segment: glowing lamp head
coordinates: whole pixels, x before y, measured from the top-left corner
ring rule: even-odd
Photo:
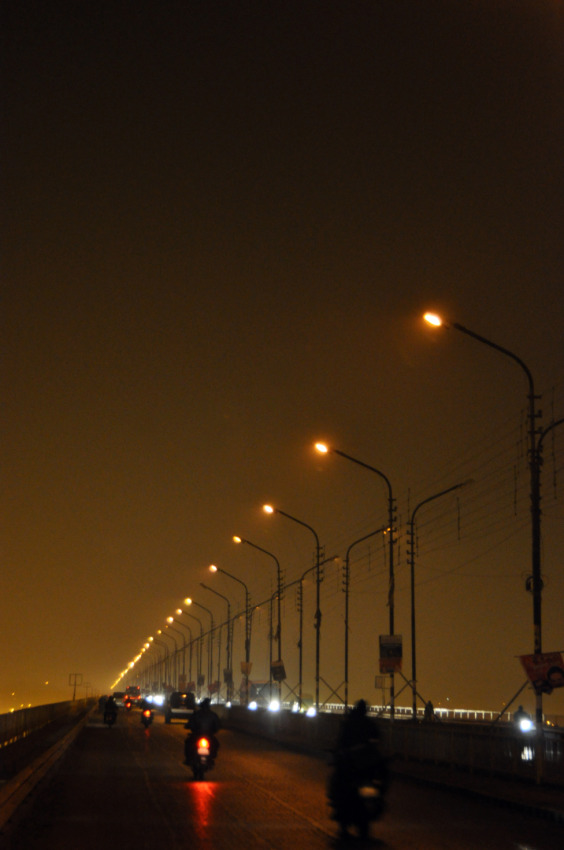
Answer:
[[[429,324],[435,327],[440,327],[443,325],[443,321],[439,315],[432,313],[428,312],[424,314],[424,320]]]
[[[272,514],[274,513],[274,508],[270,505],[267,504],[263,505],[263,510],[265,513]]]
[[[318,443],[315,443],[315,449],[320,453],[325,454],[329,452],[329,447],[325,444],[320,442],[316,442]]]
[[[213,564],[209,566],[209,570],[210,572],[215,573],[218,571],[218,567],[215,565]]]
[[[241,537],[235,535],[232,539],[233,539],[233,542],[238,543],[236,544],[242,543],[242,538],[239,538]]]
[[[189,606],[192,605],[192,599],[188,597],[184,601],[185,604]]]
[[[182,614],[183,612],[181,608],[177,608],[175,613],[178,615]]]
[[[167,622],[167,623],[172,624],[174,622],[174,618],[171,616],[170,616],[166,618]]]

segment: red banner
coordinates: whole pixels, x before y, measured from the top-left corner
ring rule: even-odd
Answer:
[[[537,694],[544,693],[550,694],[554,688],[560,687],[564,687],[564,663],[560,652],[546,653],[520,656],[520,659],[527,675],[532,684],[534,689]]]

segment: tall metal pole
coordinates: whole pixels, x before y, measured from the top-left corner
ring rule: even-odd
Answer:
[[[272,553],[247,539],[236,536],[232,537],[234,542],[248,545],[267,555],[275,561],[277,573],[277,619],[278,619],[276,636],[277,648],[277,660],[282,661],[282,629],[281,610],[282,588],[282,579],[280,563],[276,556]],[[281,680],[278,684],[279,694],[279,698],[281,701]]]
[[[391,483],[385,474],[380,470],[371,466],[356,458],[338,449],[326,446],[322,443],[316,443],[316,449],[322,453],[332,452],[376,474],[383,479],[387,487],[388,493],[389,558],[389,581],[388,598],[389,620],[389,632],[390,636],[394,635],[394,603],[395,587],[394,564],[394,554],[395,508]],[[391,673],[390,696],[391,718],[394,719],[395,711],[395,696],[394,673]]]
[[[458,323],[443,322],[441,318],[427,313],[424,318],[431,324],[437,326],[443,325],[447,328],[451,327],[468,336],[503,354],[516,362],[525,374],[528,382],[528,452],[530,476],[531,532],[531,549],[532,573],[531,580],[533,605],[534,655],[542,655],[542,586],[541,563],[541,525],[539,453],[537,443],[537,419],[536,402],[539,397],[535,395],[533,377],[527,365],[514,353]],[[542,691],[536,691],[536,725],[540,735],[542,731],[542,720],[543,714]]]
[[[310,525],[278,508],[274,508],[266,504],[263,509],[268,513],[276,513],[308,529],[314,535],[316,547],[315,554],[316,586],[316,609],[314,621],[314,625],[316,632],[315,684],[316,692],[316,712],[319,708],[320,658],[320,645],[321,623],[322,616],[321,612],[320,603],[321,567],[321,548],[318,536],[316,532]]]
[[[212,572],[219,572],[237,582],[244,587],[245,595],[245,681],[246,685],[245,704],[247,707],[249,696],[249,672],[250,658],[251,636],[251,630],[252,626],[251,621],[250,600],[250,596],[247,585],[240,579],[223,569],[213,564],[208,568]]]
[[[231,605],[228,597],[214,589],[201,582],[201,586],[208,591],[213,593],[223,599],[227,605],[227,629],[226,652],[226,664],[227,678],[226,683],[227,701],[230,701],[232,696],[232,689],[231,646]],[[218,662],[218,672],[220,670],[219,660]],[[220,679],[220,671],[218,674],[219,681]]]
[[[344,710],[347,711],[348,705],[348,686],[349,682],[348,673],[349,647],[349,600],[350,578],[350,551],[357,545],[372,537],[385,531],[388,526],[384,526],[353,542],[347,549],[345,559],[345,640],[344,653],[345,657],[344,670],[345,696],[345,701]]]
[[[414,567],[415,555],[414,527],[416,515],[420,508],[432,501],[451,492],[461,488],[472,482],[469,480],[452,486],[427,498],[419,503],[412,512],[409,521],[409,551],[411,602],[411,645],[412,667],[412,720],[416,721],[416,698],[417,694],[416,681],[416,633],[415,610],[415,571]]]
[[[213,675],[213,641],[214,623],[213,612],[195,600],[189,597],[184,600],[185,604],[189,605],[193,604],[205,611],[210,617],[210,630],[208,636],[208,691],[210,687]]]

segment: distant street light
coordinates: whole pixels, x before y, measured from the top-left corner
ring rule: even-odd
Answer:
[[[316,580],[316,609],[314,623],[316,634],[315,678],[316,694],[316,711],[319,711],[320,664],[320,644],[321,622],[322,617],[320,605],[321,563],[321,548],[318,535],[312,527],[304,522],[278,508],[268,505],[264,505],[263,509],[266,513],[271,514],[276,513],[308,529],[314,535],[316,546],[315,564]]]
[[[540,482],[540,463],[537,436],[536,418],[541,415],[536,410],[536,399],[533,377],[528,367],[517,355],[505,348],[474,332],[456,322],[446,322],[437,314],[427,313],[423,316],[427,323],[435,327],[452,328],[503,354],[517,363],[525,374],[528,382],[528,425],[531,515],[531,536],[532,548],[531,552],[532,570],[533,621],[534,633],[534,655],[542,655],[542,609],[541,537]],[[536,720],[537,730],[542,730],[542,692],[536,692]]]
[[[188,626],[176,619],[171,617],[172,618],[168,618],[168,622],[176,622],[178,626],[188,631],[189,635],[189,670],[188,672],[189,680],[192,681],[192,662],[193,644],[193,640],[192,629]],[[182,613],[181,609],[177,609],[176,613]],[[185,653],[186,644],[184,644],[184,651]]]
[[[250,546],[265,554],[275,561],[277,573],[277,617],[278,621],[277,626],[276,640],[277,644],[277,657],[278,661],[282,662],[281,625],[281,606],[282,588],[281,569],[279,561],[274,554],[252,542],[247,539],[237,536],[233,536],[233,541],[238,544],[245,544]],[[281,703],[281,690],[282,684],[280,679],[278,682],[279,699]],[[272,669],[270,673],[270,678],[272,678]]]
[[[409,541],[410,549],[408,553],[410,568],[411,602],[411,629],[412,681],[412,720],[416,721],[416,699],[417,695],[416,680],[416,632],[415,609],[415,550],[414,527],[416,515],[420,508],[432,501],[440,497],[463,487],[472,482],[471,479],[454,485],[423,500],[415,507],[411,514],[409,521]]]
[[[226,681],[227,699],[228,703],[232,697],[232,672],[231,649],[232,640],[231,629],[231,605],[228,597],[214,589],[201,582],[200,586],[218,596],[226,602],[227,606],[227,630],[226,653],[226,672],[227,676]],[[220,681],[219,675],[220,669],[220,647],[218,650],[218,680]],[[218,688],[217,700],[219,703],[219,690]]]
[[[181,636],[183,643],[183,657],[182,672],[184,680],[186,676],[185,655],[186,657],[186,642],[185,635],[180,630],[173,627],[172,625],[175,621],[173,617],[169,616],[167,619],[167,627]]]
[[[389,619],[389,632],[390,636],[394,635],[394,600],[395,588],[394,565],[394,535],[395,515],[394,502],[391,483],[385,474],[377,468],[373,467],[358,459],[349,455],[338,449],[330,447],[323,443],[319,442],[314,445],[318,452],[323,454],[331,452],[360,466],[374,473],[384,480],[388,491],[388,515],[389,537],[389,584],[388,597]],[[394,719],[395,707],[394,674],[391,672],[390,698],[391,718]]]
[[[201,620],[190,612],[179,608],[175,611],[179,615],[185,614],[184,615],[192,618],[199,624],[200,630],[199,646],[197,660],[197,689],[198,699],[200,694],[202,671],[203,638],[204,634],[203,625]]]
[[[162,629],[157,630],[157,634],[163,637],[169,637],[173,642],[175,647],[175,651],[173,656],[172,667],[172,683],[175,688],[179,687],[178,686],[178,646],[174,637],[171,635],[166,634]]]
[[[208,692],[211,686],[213,674],[213,640],[214,622],[213,613],[205,606],[189,597],[184,599],[184,603],[189,606],[195,605],[205,611],[210,617],[210,631],[208,637]]]
[[[245,593],[245,671],[244,673],[246,686],[245,691],[245,705],[248,705],[249,695],[250,650],[251,640],[251,624],[250,597],[247,585],[240,579],[222,568],[213,564],[209,566],[210,572],[214,573],[218,572],[230,578],[243,586]]]
[[[349,682],[348,673],[349,647],[349,602],[350,580],[350,553],[355,546],[378,534],[385,532],[388,526],[384,526],[368,534],[350,544],[346,552],[345,561],[345,637],[344,652],[345,658],[344,669],[345,701],[344,705],[346,713],[348,706],[348,686]]]

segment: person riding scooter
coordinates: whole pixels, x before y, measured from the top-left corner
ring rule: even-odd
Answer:
[[[329,781],[328,790],[329,801],[334,810],[334,818],[340,823],[343,835],[347,834],[347,828],[350,823],[354,823],[360,810],[358,802],[358,788],[377,780],[381,795],[386,792],[388,781],[387,763],[380,753],[378,744],[379,732],[376,723],[367,716],[367,706],[365,700],[359,700],[345,717],[340,728],[333,756],[334,769]],[[362,821],[362,830],[367,829],[367,821]]]
[[[104,707],[104,722],[112,725],[115,721],[117,717],[118,709],[117,704],[113,696],[109,696],[106,701]]]
[[[220,727],[219,719],[217,715],[211,708],[211,702],[209,698],[204,698],[185,726],[190,732],[185,741],[185,762],[190,764],[193,753],[193,748],[197,739],[202,735],[208,737],[210,741],[210,754],[212,761],[216,758],[219,747],[219,743],[216,734]]]

